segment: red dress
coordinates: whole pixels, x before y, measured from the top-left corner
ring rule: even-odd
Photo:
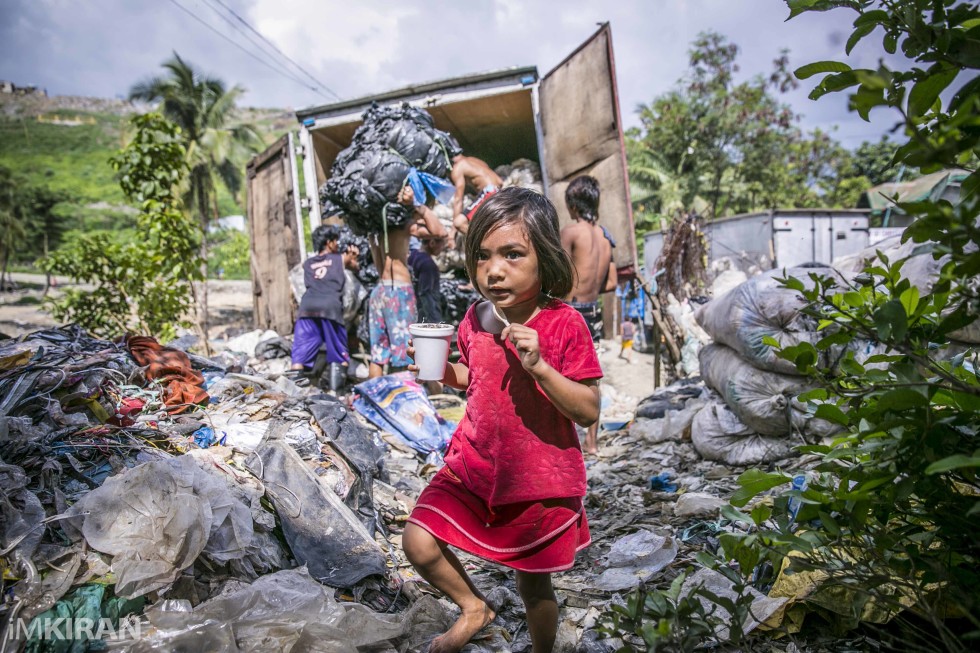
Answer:
[[[445,454],[446,466],[435,476],[419,498],[410,520],[441,540],[476,555],[524,571],[543,573],[571,568],[575,553],[591,543],[582,500],[586,492],[586,474],[579,441],[573,422],[561,414],[523,368],[514,345],[483,329],[472,305],[460,325],[458,339],[462,362],[470,369],[466,411]],[[564,376],[575,381],[601,378],[602,374],[587,325],[575,309],[554,299],[525,324],[538,332],[541,357]]]

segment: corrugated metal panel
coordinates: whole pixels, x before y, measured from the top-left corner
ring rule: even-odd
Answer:
[[[753,265],[766,269],[773,267],[790,267],[811,262],[831,263],[835,258],[857,252],[868,246],[868,211],[859,210],[803,209],[781,209],[768,212],[733,216],[710,222],[705,225],[709,264],[725,257],[734,258],[741,269]],[[652,274],[655,262],[662,248],[664,234],[652,231],[644,236],[644,268],[648,276]]]

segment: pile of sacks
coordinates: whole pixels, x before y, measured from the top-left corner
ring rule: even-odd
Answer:
[[[702,457],[735,465],[756,464],[785,458],[793,452],[794,447],[836,433],[837,426],[813,416],[813,410],[795,398],[814,386],[808,378],[800,375],[793,363],[778,357],[776,350],[762,341],[770,335],[786,347],[806,342],[816,344],[826,333],[818,333],[816,321],[800,312],[805,302],[798,292],[783,287],[778,280],[786,276],[808,281],[810,273],[840,277],[832,268],[795,268],[774,270],[752,278],[698,309],[694,317],[715,342],[700,349],[699,362],[704,383],[720,395],[695,414],[691,429],[692,442]],[[834,368],[844,352],[842,347],[823,352],[818,365]]]
[[[931,291],[947,258],[935,259],[930,251],[911,242],[903,244],[894,236],[854,255],[836,260],[833,267],[814,267],[773,270],[748,280],[699,309],[694,317],[715,342],[700,351],[700,370],[706,385],[721,395],[696,414],[690,428],[694,446],[703,457],[733,464],[754,464],[788,457],[797,445],[834,434],[839,428],[814,416],[812,409],[795,398],[815,386],[807,377],[801,376],[792,362],[779,358],[775,349],[762,342],[769,335],[786,347],[806,342],[816,345],[828,332],[818,332],[816,321],[800,312],[806,303],[798,292],[783,287],[778,280],[790,276],[810,285],[810,274],[836,278],[839,286],[845,286],[845,279],[861,273],[868,264],[880,264],[879,251],[891,262],[906,259],[901,272],[924,297]],[[855,341],[846,346],[834,346],[818,353],[817,367],[835,369],[849,349],[859,362],[887,350],[876,341]],[[980,345],[980,320],[951,332],[949,346],[936,354],[949,357]]]
[[[424,201],[426,193],[435,195],[445,203],[455,190],[446,180],[452,167],[452,158],[463,151],[451,135],[435,128],[432,116],[424,110],[404,104],[385,107],[374,104],[363,114],[363,123],[354,134],[351,145],[340,152],[332,167],[329,180],[320,188],[320,199],[324,215],[344,214],[348,225],[359,234],[378,233],[389,227],[403,227],[411,216],[411,210],[395,201],[406,182],[412,185],[417,201]]]

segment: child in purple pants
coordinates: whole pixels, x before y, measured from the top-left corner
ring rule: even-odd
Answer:
[[[318,253],[305,261],[303,265],[306,290],[301,300],[294,330],[292,353],[292,370],[310,371],[321,346],[325,346],[328,363],[348,364],[349,358],[346,329],[343,320],[343,293],[345,281],[343,256],[338,251],[339,231],[337,227],[324,225],[315,229],[312,235],[314,247]]]

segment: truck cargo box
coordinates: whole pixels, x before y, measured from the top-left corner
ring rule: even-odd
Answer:
[[[296,218],[306,209],[311,230],[321,223],[318,189],[326,181],[336,156],[349,145],[363,113],[372,103],[387,104],[406,102],[426,109],[433,116],[436,127],[457,137],[466,154],[480,158],[493,167],[527,157],[540,163],[545,191],[558,209],[561,227],[570,221],[564,201],[565,188],[574,177],[588,174],[597,178],[601,186],[600,222],[615,238],[614,261],[622,273],[632,273],[636,262],[635,233],[629,192],[610,26],[606,24],[550,72],[540,78],[536,66],[508,69],[409,86],[367,97],[299,110],[296,115],[301,124],[298,147],[284,148],[281,143],[255,158],[264,162],[248,175],[248,217],[251,227],[256,326],[291,333],[295,315],[283,313],[282,304],[269,308],[273,296],[289,295],[287,262],[306,258],[302,232],[294,227]],[[304,188],[294,186],[297,153],[302,157]],[[289,190],[278,203],[270,201],[270,185]],[[289,225],[255,227],[270,220],[289,221]],[[289,158],[279,166],[269,165],[276,155]],[[271,180],[269,169],[276,170],[281,177]]]

